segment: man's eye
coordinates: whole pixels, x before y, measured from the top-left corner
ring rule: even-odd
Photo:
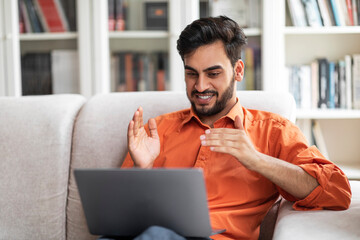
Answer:
[[[186,75],[190,77],[193,77],[197,76],[197,73],[191,72],[186,72]]]
[[[221,73],[219,72],[211,72],[207,74],[209,75],[207,76],[212,77],[216,77]]]

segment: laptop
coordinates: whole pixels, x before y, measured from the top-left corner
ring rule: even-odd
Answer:
[[[154,225],[161,226],[172,230],[184,237],[206,237],[226,231],[224,230],[212,230],[210,224],[209,213],[203,173],[201,169],[134,169],[75,169],[74,173],[78,187],[82,204],[90,233],[94,235],[102,235],[120,237],[136,237],[149,227]]]

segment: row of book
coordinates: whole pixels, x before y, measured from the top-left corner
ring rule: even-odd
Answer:
[[[112,91],[118,92],[129,91],[163,91],[168,89],[169,75],[168,54],[164,52],[145,53],[141,52],[117,52],[112,54],[111,59],[111,85]]]
[[[209,2],[210,15],[213,16],[225,15],[231,18],[238,23],[241,27],[246,28],[256,28],[261,27],[261,23],[262,1],[260,0],[213,0]]]
[[[225,15],[233,19],[242,27],[261,27],[261,0],[199,0],[200,17],[202,17]],[[168,30],[168,6],[167,1],[156,1],[144,0],[141,9],[139,8],[140,13],[142,17],[137,19],[142,19],[143,23],[140,24],[144,30]],[[129,30],[129,20],[128,15],[130,4],[129,0],[108,0],[108,21],[109,31],[118,31]]]
[[[43,53],[27,53],[21,57],[22,85],[22,95],[43,95],[50,94],[73,93],[79,93],[79,74],[78,53],[74,50],[52,50],[54,51]]]
[[[330,61],[325,58],[320,58],[315,60],[309,65],[293,66],[287,67],[287,69],[289,80],[289,91],[293,94],[298,107],[304,109],[316,108],[329,109],[339,108],[344,109],[360,109],[360,54],[355,54],[351,56],[347,54],[343,59],[336,61]]]
[[[136,5],[137,9],[137,13],[136,14],[141,17],[136,18],[137,21],[143,21],[137,24],[139,28],[146,30],[168,30],[168,1],[150,1],[146,0],[141,3],[143,5]],[[129,10],[130,0],[108,0],[108,25],[109,31],[122,31],[130,29],[129,18],[130,15]],[[133,29],[135,24],[133,24]]]
[[[261,50],[260,46],[255,44],[249,43],[246,47],[242,52],[242,54],[241,58],[243,61],[245,65],[244,76],[243,80],[239,83],[237,85],[237,90],[260,90],[262,89],[261,74]]]
[[[360,0],[287,0],[290,15],[293,26],[302,27],[309,26],[313,27],[332,26],[355,26],[360,25]]]
[[[19,29],[20,33],[31,33],[54,32],[59,32],[76,31],[76,0],[19,0],[18,4],[19,8]]]
[[[120,31],[127,30],[128,27],[127,22],[127,16],[128,2],[124,0],[108,0],[108,21],[109,31]]]

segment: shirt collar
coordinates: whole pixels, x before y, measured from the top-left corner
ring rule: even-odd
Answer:
[[[242,106],[239,101],[237,97],[236,99],[236,103],[233,107],[228,113],[228,114],[216,121],[218,121],[224,118],[228,118],[232,120],[233,121],[235,121],[235,117],[238,115],[239,115],[241,119],[243,124],[244,124],[244,112]],[[199,123],[199,124],[204,125],[196,114],[192,108],[190,108],[189,111],[188,115],[184,118],[183,122],[180,124],[179,129],[179,131],[182,127],[193,119]]]

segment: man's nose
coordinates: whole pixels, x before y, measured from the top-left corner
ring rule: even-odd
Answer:
[[[197,80],[195,85],[195,89],[199,92],[202,92],[208,89],[209,82],[208,81],[204,75],[202,74],[200,74]]]

